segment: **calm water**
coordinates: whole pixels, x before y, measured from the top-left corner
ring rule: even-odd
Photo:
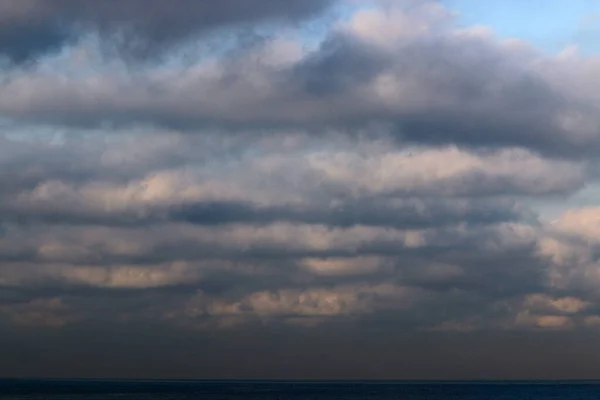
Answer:
[[[593,400],[600,399],[600,382],[583,382],[539,383],[528,382],[512,383],[446,383],[350,382],[322,383],[300,382],[256,382],[222,381],[218,382],[196,381],[138,381],[132,382],[62,381],[0,380],[0,399],[15,399],[74,400],[78,399],[95,400],[121,399],[132,400],[174,399],[255,400],[351,400],[374,399],[439,400],[518,400],[572,399]]]

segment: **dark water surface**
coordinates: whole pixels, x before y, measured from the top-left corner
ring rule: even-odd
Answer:
[[[78,399],[99,400],[115,399],[138,400],[170,399],[259,400],[351,400],[374,399],[437,400],[545,400],[571,399],[592,400],[600,399],[600,382],[419,382],[362,382],[356,381],[334,382],[299,382],[231,381],[90,381],[78,380],[68,381],[46,380],[0,380],[0,399],[15,399],[74,400]]]

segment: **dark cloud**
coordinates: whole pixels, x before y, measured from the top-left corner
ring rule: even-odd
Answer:
[[[308,207],[278,206],[262,207],[250,203],[220,201],[178,205],[170,207],[148,207],[142,213],[140,209],[116,212],[70,208],[61,209],[55,206],[28,208],[10,207],[0,208],[0,220],[7,224],[29,225],[38,223],[53,224],[118,226],[146,226],[168,222],[182,222],[205,226],[215,226],[238,223],[264,225],[280,222],[312,224],[324,224],[328,226],[344,228],[363,225],[410,229],[415,229],[464,223],[472,225],[484,225],[497,222],[516,221],[523,218],[524,214],[511,205],[503,202],[477,201],[467,204],[434,201],[408,200],[403,204],[395,206],[380,202],[349,202],[333,207],[315,205]]]
[[[518,211],[500,204],[476,204],[453,208],[452,204],[442,205],[432,201],[416,201],[411,204],[410,200],[398,207],[391,207],[383,202],[351,202],[327,209],[306,209],[290,207],[274,207],[262,208],[250,205],[237,203],[210,203],[187,205],[176,207],[169,212],[169,219],[203,225],[216,225],[241,222],[245,223],[266,224],[277,222],[316,224],[324,224],[331,227],[378,226],[414,229],[462,222],[477,224],[486,224],[503,221],[518,220],[521,216]]]
[[[70,42],[75,42],[87,34],[97,33],[114,44],[123,56],[137,58],[153,58],[179,43],[221,28],[233,27],[272,20],[294,21],[314,15],[331,4],[332,0],[308,0],[300,2],[286,2],[278,0],[251,0],[242,2],[232,1],[179,0],[166,2],[158,0],[55,0],[51,1],[35,0],[5,1],[0,5],[0,53],[16,64],[35,60],[42,55],[57,51]]]

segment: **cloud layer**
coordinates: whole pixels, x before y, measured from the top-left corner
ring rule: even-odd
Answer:
[[[596,185],[599,144],[598,58],[567,52],[551,56],[522,41],[500,39],[485,27],[459,27],[455,14],[436,1],[374,2],[329,25],[321,37],[297,22],[312,22],[337,5],[330,1],[185,1],[0,1],[0,52],[5,60],[0,92],[2,131],[0,146],[0,317],[7,326],[62,329],[79,324],[108,323],[151,324],[203,331],[241,329],[259,324],[301,330],[357,322],[379,327],[384,321],[406,332],[558,332],[600,327],[599,209],[561,206],[562,215],[551,221],[541,211]],[[227,41],[226,52],[199,47],[212,40]],[[248,42],[240,32],[256,32]]]

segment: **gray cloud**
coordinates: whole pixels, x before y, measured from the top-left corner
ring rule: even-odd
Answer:
[[[212,32],[217,29],[272,20],[294,21],[311,16],[325,9],[333,1],[325,0],[309,0],[301,2],[283,2],[275,0],[252,0],[241,3],[234,1],[197,1],[179,0],[168,2],[152,0],[148,1],[138,0],[104,1],[82,0],[57,0],[49,2],[37,0],[7,1],[0,3],[0,53],[13,62],[19,63],[36,60],[40,56],[60,50],[64,46],[75,42],[87,34],[98,33],[116,47],[123,56],[135,58],[153,58],[183,41]]]
[[[340,318],[366,318],[398,311],[412,328],[467,330],[502,325],[512,326],[513,313],[501,304],[520,304],[518,299],[530,293],[544,292],[544,262],[534,251],[540,228],[534,214],[519,202],[524,198],[542,198],[576,191],[587,177],[584,163],[546,159],[516,148],[491,152],[472,152],[451,147],[395,149],[387,137],[363,143],[343,135],[318,139],[306,134],[282,133],[278,140],[266,135],[252,141],[251,151],[245,152],[248,138],[216,135],[198,136],[144,132],[132,134],[121,132],[112,138],[66,136],[60,141],[5,139],[0,161],[5,171],[0,218],[2,225],[0,284],[7,295],[1,313],[17,324],[61,326],[100,318],[139,318],[200,327],[238,326],[257,319],[278,323],[313,325]],[[446,314],[435,311],[445,303]]]
[[[60,334],[82,337],[71,349],[86,343],[92,330],[118,335],[112,351],[127,341],[135,347],[128,354],[144,359],[136,346],[152,342],[149,337],[130,339],[131,332],[160,332],[162,340],[178,338],[200,353],[205,349],[190,339],[191,332],[222,349],[240,342],[239,353],[219,363],[218,376],[257,344],[270,351],[264,371],[282,368],[275,350],[294,351],[282,343],[298,337],[306,363],[318,360],[334,341],[340,354],[355,348],[349,358],[381,359],[412,376],[449,376],[447,345],[465,346],[474,337],[508,345],[511,338],[565,341],[566,331],[582,337],[600,326],[599,209],[574,207],[552,221],[539,211],[550,205],[570,208],[569,197],[597,186],[598,128],[594,60],[572,55],[548,56],[521,42],[500,40],[484,30],[455,28],[451,14],[437,2],[385,2],[387,9],[367,8],[331,28],[320,47],[308,48],[283,34],[199,60],[122,66],[113,59],[97,58],[79,33],[96,31],[127,56],[173,55],[188,42],[260,21],[295,20],[317,14],[332,2],[251,2],[247,9],[229,2],[190,2],[186,10],[152,2],[0,2],[11,18],[0,17],[0,44],[6,39],[4,54],[14,62],[39,61],[25,69],[15,64],[1,84],[0,112],[8,121],[0,138],[0,327],[0,342],[23,346],[39,336],[60,344]],[[384,347],[371,346],[371,356],[359,350],[378,338],[390,344],[418,345],[446,358],[437,375],[414,355],[418,371],[411,374],[387,357]],[[482,348],[469,354],[472,366],[506,354]],[[56,58],[42,56],[69,43],[71,51]],[[36,37],[44,30],[64,35],[41,43]],[[303,363],[296,372],[284,368],[282,374],[312,376]],[[360,370],[332,362],[346,378]],[[186,370],[165,351],[156,356]],[[234,370],[247,377],[255,372],[248,366]],[[280,344],[261,340],[276,331]],[[388,376],[383,368],[368,371],[374,377]]]
[[[122,226],[149,225],[172,221],[187,222],[207,226],[240,223],[265,225],[276,222],[323,224],[334,227],[349,227],[359,225],[404,228],[423,228],[463,223],[477,225],[527,218],[527,211],[514,203],[517,198],[570,193],[582,186],[587,174],[582,164],[546,160],[525,152],[509,151],[482,155],[453,149],[393,151],[363,148],[363,157],[353,153],[350,148],[359,149],[354,142],[346,140],[339,145],[352,147],[333,151],[315,151],[310,148],[316,144],[311,140],[294,150],[284,150],[270,138],[253,148],[263,151],[263,155],[247,157],[238,154],[240,144],[213,142],[214,137],[203,140],[177,135],[147,136],[144,146],[135,146],[131,138],[108,142],[94,138],[67,141],[62,145],[4,139],[5,149],[0,158],[0,164],[7,171],[0,180],[4,189],[0,217],[6,223],[90,224]],[[215,157],[211,152],[226,152]],[[203,169],[212,164],[211,171]]]
[[[452,204],[437,204],[417,201],[412,203],[406,200],[406,205],[395,207],[386,206],[385,202],[380,204],[376,203],[362,202],[344,204],[328,209],[295,209],[291,207],[280,207],[258,208],[250,205],[231,203],[203,203],[177,207],[169,212],[171,220],[182,221],[204,225],[215,225],[239,222],[266,224],[279,221],[281,222],[323,224],[334,227],[348,227],[360,225],[398,227],[411,228],[421,228],[433,225],[438,226],[462,222],[471,222],[475,224],[487,224],[496,221],[509,221],[520,217],[519,212],[501,204],[479,204],[467,205],[462,211],[460,205],[454,208]]]
[[[486,33],[453,29],[412,34],[406,32],[383,39],[375,34],[393,22],[392,18],[421,18],[422,25],[436,27],[437,21],[431,17],[399,14],[355,17],[353,22],[331,34],[318,49],[302,54],[295,44],[275,39],[247,49],[214,65],[203,64],[171,74],[148,73],[145,77],[102,74],[93,79],[72,79],[66,83],[59,77],[28,75],[16,76],[5,83],[0,105],[5,115],[20,120],[93,127],[106,123],[117,124],[146,123],[194,131],[216,126],[240,131],[289,128],[321,131],[331,128],[349,132],[377,129],[391,134],[399,140],[428,145],[457,145],[467,147],[523,147],[554,156],[592,155],[597,151],[598,122],[592,97],[563,83],[561,78],[568,69],[580,69],[579,80],[592,81],[592,71],[584,68],[584,60],[549,59],[522,44],[501,41]],[[376,25],[368,26],[370,19],[375,18]],[[34,99],[24,94],[36,92]]]

